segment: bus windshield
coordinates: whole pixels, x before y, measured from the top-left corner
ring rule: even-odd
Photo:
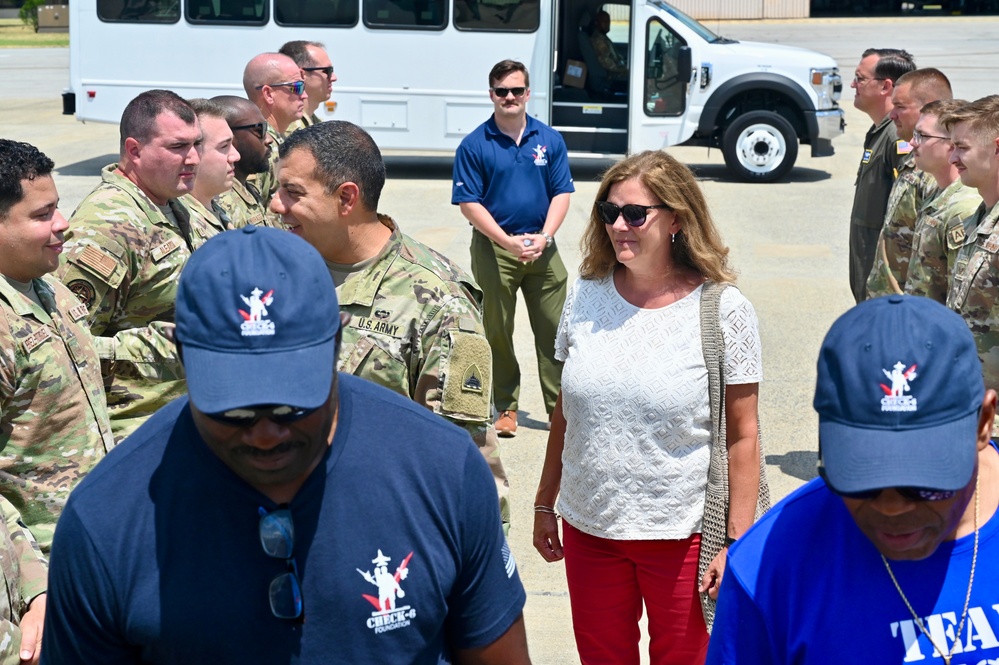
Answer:
[[[690,29],[707,42],[712,43],[733,43],[732,40],[717,35],[696,20],[690,17],[683,12],[661,0],[651,0],[649,3],[674,17]]]

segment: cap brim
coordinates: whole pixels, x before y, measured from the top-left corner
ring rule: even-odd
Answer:
[[[303,408],[316,408],[324,404],[329,397],[335,368],[336,336],[326,341],[309,347],[282,352],[254,353],[227,353],[184,345],[182,350],[190,400],[203,413],[218,413],[232,409],[256,405],[271,404],[287,405]],[[330,368],[323,372],[318,368]]]
[[[915,487],[945,490],[957,490],[966,486],[970,480],[977,459],[977,433],[979,414],[975,411],[954,421],[937,426],[901,431],[860,428],[832,421],[819,419],[820,456],[826,481],[838,492],[851,493],[894,487]]]

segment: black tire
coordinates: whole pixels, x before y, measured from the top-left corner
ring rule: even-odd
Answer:
[[[789,122],[779,114],[768,111],[753,111],[737,117],[724,131],[722,138],[722,150],[726,166],[740,179],[747,182],[773,182],[785,176],[795,164],[798,151],[797,135]]]

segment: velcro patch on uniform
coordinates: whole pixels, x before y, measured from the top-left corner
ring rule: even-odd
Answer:
[[[47,340],[51,338],[52,334],[47,328],[41,328],[24,339],[23,343],[22,343],[26,353],[29,353]]]
[[[87,316],[88,312],[88,308],[86,304],[80,304],[70,309],[68,313],[70,317],[73,321],[79,321]]]
[[[356,317],[350,321],[350,326],[356,329],[383,334],[395,338],[401,338],[405,332],[401,326],[370,318],[364,317]]]
[[[999,251],[999,234],[993,233],[984,242],[983,247],[987,252],[994,253]]]
[[[182,243],[179,239],[173,238],[154,248],[151,253],[152,257],[155,262],[159,262],[163,258],[182,246]]]
[[[482,334],[453,330],[448,330],[449,344],[442,354],[442,368],[446,368],[441,405],[442,415],[468,420],[484,420],[489,418],[492,381],[492,356],[488,342]]]
[[[92,269],[99,275],[107,279],[111,277],[117,266],[117,262],[114,257],[91,245],[87,245],[77,260],[82,264]]]
[[[896,142],[896,150],[897,154],[901,155],[905,155],[909,154],[912,150],[912,146],[909,142],[899,138]]]
[[[863,155],[861,164],[865,164],[869,163],[872,156],[872,151],[869,149],[865,149]]]
[[[87,310],[92,307],[95,299],[95,290],[92,284],[85,280],[81,279],[70,281],[66,286],[72,292]]]
[[[957,226],[949,231],[948,234],[950,240],[953,245],[958,245],[962,244],[966,236],[965,229],[961,226]]]
[[[465,371],[462,380],[462,391],[468,392],[481,393],[483,388],[481,373],[477,365],[471,363]]]

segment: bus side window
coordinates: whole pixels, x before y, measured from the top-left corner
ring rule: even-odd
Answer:
[[[254,25],[264,25],[267,21],[266,2],[259,0],[188,0],[186,7],[186,19],[192,23],[208,23]]]
[[[111,22],[141,22],[174,23],[180,20],[180,5],[179,0],[97,0],[97,10],[98,16],[101,20]]]
[[[318,25],[326,27],[352,27],[358,23],[359,13],[358,0],[274,0],[274,12],[276,23],[283,25],[292,25],[309,26]]]
[[[461,30],[522,32],[533,32],[538,29],[540,22],[540,0],[454,0],[454,23],[456,28]]]
[[[447,24],[447,9],[446,0],[362,0],[364,24],[373,28],[416,29],[443,30]]]

